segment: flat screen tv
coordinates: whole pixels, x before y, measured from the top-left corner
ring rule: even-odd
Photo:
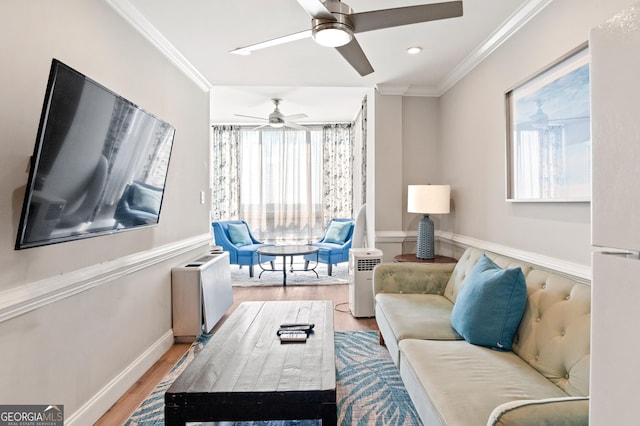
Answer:
[[[159,221],[160,213],[175,130],[172,126],[82,74],[53,58],[26,189],[15,247],[18,250],[156,225]]]

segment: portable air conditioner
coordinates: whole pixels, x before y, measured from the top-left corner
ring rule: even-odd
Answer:
[[[351,248],[349,258],[349,307],[351,312],[354,317],[374,317],[374,300],[372,280],[374,267],[382,261],[383,252],[379,249],[359,248]]]

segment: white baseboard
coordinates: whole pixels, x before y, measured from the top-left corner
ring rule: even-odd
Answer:
[[[174,344],[173,330],[169,330],[158,340],[96,394],[79,409],[65,419],[65,425],[73,426],[94,424],[134,383],[152,367],[155,362]]]

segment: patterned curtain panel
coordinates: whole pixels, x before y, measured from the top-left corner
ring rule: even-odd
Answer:
[[[333,124],[323,126],[323,163],[324,167],[323,190],[324,218],[326,224],[332,218],[342,218],[353,217],[353,125],[349,124]]]
[[[366,95],[362,102],[361,110],[360,115],[361,119],[360,128],[360,144],[362,176],[361,187],[361,204],[366,204],[367,184],[367,99]]]
[[[239,219],[240,192],[240,182],[239,178],[240,172],[240,129],[235,126],[213,126],[211,163],[212,175],[212,206],[211,221]]]
[[[354,185],[354,207],[353,211],[357,212],[362,205],[366,203],[367,166],[367,97],[362,100],[361,108],[353,123],[354,163],[353,169]]]

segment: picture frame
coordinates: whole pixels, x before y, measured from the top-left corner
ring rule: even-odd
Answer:
[[[590,56],[587,42],[505,93],[507,122],[507,176],[506,195],[507,201],[518,202],[589,202],[591,197],[591,127],[589,73],[590,69]]]

